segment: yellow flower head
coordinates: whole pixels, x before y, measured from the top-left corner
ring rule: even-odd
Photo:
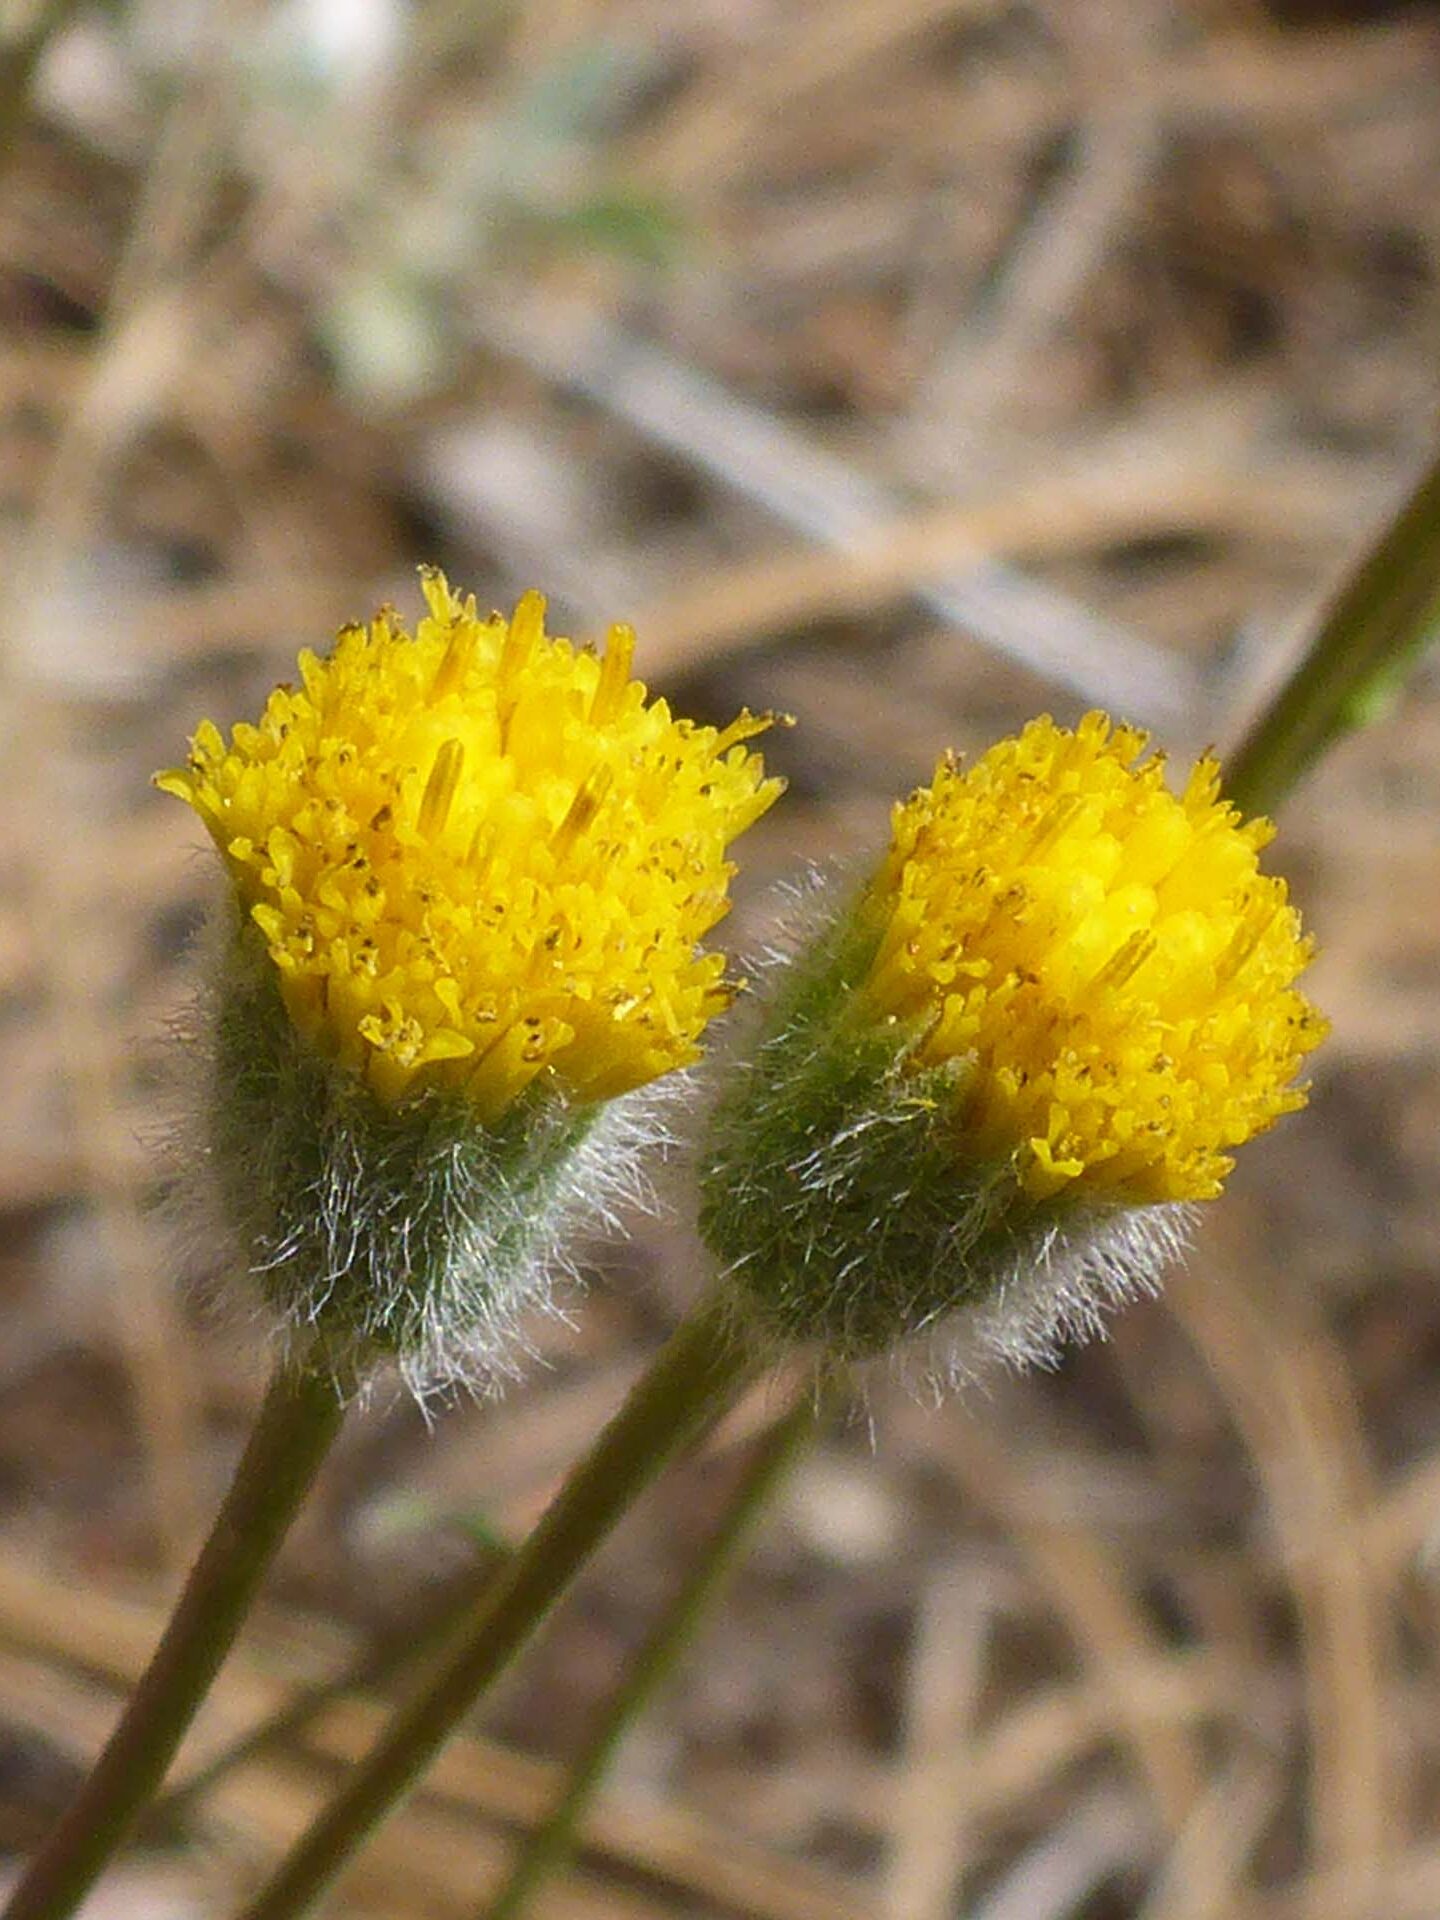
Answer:
[[[186,767],[157,776],[157,785],[192,804],[221,849],[248,915],[265,939],[292,1023],[318,1050],[362,1076],[385,1104],[434,1084],[462,1092],[485,1120],[500,1116],[542,1069],[581,1102],[615,1096],[696,1059],[705,1023],[732,998],[723,956],[700,953],[697,942],[727,912],[727,844],[768,809],[782,788],[741,743],[769,724],[745,711],[723,731],[679,719],[630,675],[633,633],[613,626],[603,656],[544,634],[544,599],[527,593],[509,621],[455,598],[438,571],[421,575],[428,611],[412,638],[390,610],[342,632],[328,657],[300,654],[301,685],[276,689],[257,726],[237,724],[228,743],[210,722],[198,728]]]
[[[918,1069],[947,1066],[957,1075],[956,1150],[968,1162],[1010,1161],[1032,1200],[1069,1197],[1138,1204],[1214,1197],[1232,1164],[1228,1152],[1306,1100],[1294,1076],[1326,1025],[1293,985],[1312,954],[1282,880],[1260,873],[1256,856],[1274,831],[1264,819],[1245,823],[1220,796],[1217,763],[1202,758],[1178,799],[1166,788],[1162,756],[1141,760],[1147,737],[1093,712],[1072,733],[1041,717],[964,769],[952,760],[894,813],[892,845],[869,898],[884,927],[863,994],[873,1008],[919,1033],[905,1064]]]

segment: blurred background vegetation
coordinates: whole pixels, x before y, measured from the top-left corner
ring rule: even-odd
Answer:
[[[1313,0],[512,0],[219,0],[10,5],[0,68],[0,504],[8,546],[0,650],[0,1849],[29,1848],[63,1802],[147,1652],[256,1399],[263,1363],[253,1331],[184,1294],[184,1259],[154,1220],[163,1030],[187,994],[186,947],[215,877],[190,818],[146,787],[200,717],[249,714],[297,652],[387,597],[413,613],[421,559],[498,606],[541,584],[561,632],[634,621],[642,673],[706,719],[769,704],[800,718],[766,748],[792,794],[747,843],[733,940],[763,943],[776,879],[881,838],[890,797],[1044,707],[1067,721],[1097,702],[1151,727],[1179,757],[1233,738],[1434,443],[1440,388],[1440,23],[1432,6]],[[1335,1022],[1309,1111],[1254,1148],[1175,1284],[1057,1372],[935,1410],[887,1377],[798,1472],[730,1601],[634,1739],[547,1920],[952,1920],[1433,1920],[1440,1902],[1440,1302],[1437,1284],[1440,686],[1431,668],[1382,727],[1341,749],[1289,807],[1276,857],[1324,944],[1314,992]],[[536,1328],[543,1364],[501,1404],[420,1414],[384,1393],[354,1421],[196,1735],[192,1763],[434,1601],[467,1558],[527,1524],[700,1279],[675,1216],[603,1255],[571,1325]],[[346,1913],[469,1915],[715,1515],[773,1401],[760,1396],[637,1512],[521,1670],[347,1882]],[[378,1687],[348,1695],[301,1741],[262,1755],[150,1833],[94,1912],[136,1918],[224,1913],[374,1727]]]

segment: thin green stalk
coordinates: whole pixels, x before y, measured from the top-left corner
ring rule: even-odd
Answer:
[[[755,1370],[751,1351],[732,1326],[726,1303],[717,1300],[697,1310],[677,1331],[584,1460],[580,1463],[482,1607],[455,1640],[367,1758],[351,1771],[336,1798],[323,1810],[244,1913],[246,1920],[291,1920],[311,1909],[380,1821],[404,1799],[453,1729],[526,1644],[596,1548],[670,1458],[709,1427]]]
[[[813,1400],[797,1402],[763,1437],[730,1504],[697,1563],[658,1620],[602,1714],[589,1739],[569,1771],[563,1794],[548,1817],[529,1835],[497,1897],[484,1908],[482,1920],[519,1920],[549,1877],[562,1868],[573,1850],[578,1830],[624,1736],[673,1671],[703,1615],[734,1568],[776,1488],[817,1424]]]
[[[63,1920],[75,1911],[158,1789],[178,1746],[244,1621],[262,1578],[340,1428],[345,1398],[332,1377],[284,1361],[278,1367],[232,1485],[147,1670],[76,1800],[26,1872],[5,1910],[5,1920]]]
[[[501,1573],[509,1549],[490,1550],[478,1564],[465,1566],[443,1589],[419,1618],[407,1621],[402,1630],[370,1643],[334,1677],[296,1690],[278,1708],[218,1752],[155,1803],[154,1820],[178,1826],[225,1776],[279,1744],[296,1740],[326,1708],[347,1696],[381,1690],[407,1670],[416,1670],[450,1641],[462,1621],[472,1614]]]
[[[1382,717],[1420,654],[1440,631],[1440,462],[1437,458],[1329,608],[1307,652],[1227,762],[1224,778],[1226,794],[1246,813],[1272,811],[1339,738]]]

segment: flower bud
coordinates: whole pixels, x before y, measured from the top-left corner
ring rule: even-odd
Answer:
[[[1165,785],[1163,757],[1144,758],[1145,735],[1090,713],[1072,733],[1042,717],[965,768],[947,756],[931,784],[894,809],[892,844],[873,876],[774,977],[760,1043],[724,1085],[701,1156],[702,1232],[729,1269],[737,1309],[769,1340],[816,1343],[840,1359],[874,1355],[945,1324],[949,1371],[966,1376],[991,1359],[1050,1360],[1062,1336],[1093,1331],[1105,1306],[1153,1284],[1183,1243],[1195,1205],[1219,1194],[1236,1147],[1306,1100],[1294,1077],[1326,1025],[1293,985],[1312,955],[1282,881],[1260,873],[1257,856],[1273,832],[1263,819],[1245,823],[1220,796],[1217,764],[1203,758],[1178,798]]]
[[[207,988],[200,1126],[223,1227],[285,1326],[320,1326],[343,1348],[392,1353],[416,1385],[507,1372],[515,1316],[538,1301],[571,1226],[635,1187],[646,1133],[644,1087],[698,1058],[705,1025],[734,995],[723,958],[698,944],[728,908],[726,847],[781,791],[742,743],[768,723],[744,713],[722,732],[677,718],[629,675],[633,635],[612,627],[603,657],[544,633],[544,601],[529,593],[508,620],[456,599],[438,572],[422,575],[428,613],[412,637],[391,611],[341,633],[330,656],[300,655],[300,685],[277,688],[257,726],[199,727],[188,763],[156,783],[195,807],[230,873],[232,904]]]

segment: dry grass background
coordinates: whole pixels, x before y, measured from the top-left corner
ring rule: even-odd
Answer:
[[[0,206],[0,503],[9,544],[0,663],[7,798],[0,831],[0,1846],[25,1849],[54,1813],[143,1659],[256,1396],[261,1359],[187,1303],[151,1215],[156,1036],[185,992],[184,943],[213,878],[191,821],[145,786],[200,715],[246,713],[304,645],[388,595],[411,607],[422,557],[498,604],[538,581],[571,632],[633,618],[650,679],[706,717],[769,703],[801,717],[769,750],[793,791],[749,845],[736,938],[763,938],[768,880],[882,834],[888,797],[1036,710],[1110,702],[1184,752],[1233,737],[1332,583],[1432,445],[1440,390],[1440,29],[1432,8],[1282,0],[692,0],[213,4],[130,0],[72,14],[41,61],[32,111],[5,124]],[[799,1472],[726,1607],[626,1752],[575,1874],[545,1902],[547,1920],[742,1915],[784,1920],[1431,1920],[1440,1908],[1440,1300],[1437,1272],[1440,687],[1432,673],[1292,802],[1279,855],[1325,945],[1315,989],[1336,1022],[1310,1111],[1255,1148],[1175,1284],[1052,1377],[1004,1383],[970,1406],[918,1407],[888,1379]],[[521,1529],[699,1279],[673,1220],[606,1254],[571,1328],[540,1329],[549,1364],[501,1404],[420,1417],[383,1395],[353,1424],[196,1736],[210,1750],[437,1592],[485,1527]],[[643,1505],[503,1693],[349,1879],[341,1912],[473,1915],[513,1835],[543,1807],[564,1754],[723,1501],[760,1401]],[[97,1915],[218,1915],[296,1828],[379,1710],[361,1694],[155,1832],[95,1903]]]

